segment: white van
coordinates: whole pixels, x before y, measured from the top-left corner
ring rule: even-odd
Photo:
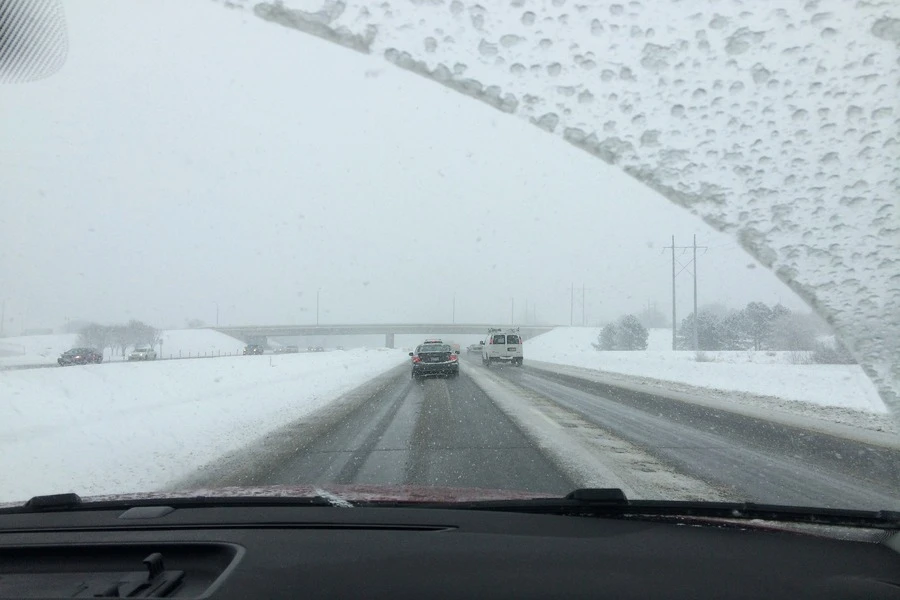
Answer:
[[[482,357],[483,364],[488,367],[493,363],[506,363],[521,367],[523,363],[523,341],[517,328],[504,329],[500,328],[493,328],[488,330],[486,338],[483,342]]]

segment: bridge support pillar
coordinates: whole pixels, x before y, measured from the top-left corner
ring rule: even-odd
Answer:
[[[387,333],[386,335],[385,333],[385,347],[393,349],[394,348],[395,340],[395,334],[391,333]]]

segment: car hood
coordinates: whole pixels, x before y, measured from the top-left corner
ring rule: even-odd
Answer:
[[[304,498],[319,496],[332,500],[335,504],[361,502],[420,502],[424,503],[441,502],[463,502],[505,500],[522,500],[534,498],[555,498],[558,494],[511,490],[414,486],[384,486],[364,484],[344,485],[323,484],[319,485],[284,485],[241,487],[200,488],[172,491],[143,492],[87,496],[82,496],[82,502],[94,502],[165,499],[172,498],[239,498],[243,497]],[[0,508],[22,505],[25,501],[0,504]]]

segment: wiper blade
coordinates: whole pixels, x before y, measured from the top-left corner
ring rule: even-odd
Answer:
[[[163,505],[178,508],[199,508],[213,506],[298,506],[350,508],[356,506],[334,494],[323,492],[319,495],[307,496],[208,496],[199,495],[166,497],[160,496],[102,500],[84,500],[74,493],[35,496],[22,505],[0,507],[0,514],[13,514],[86,510],[124,509],[134,507]]]
[[[496,500],[441,504],[441,508],[450,508],[579,516],[616,517],[704,518],[738,520],[760,520],[838,526],[900,529],[900,512],[887,510],[871,511],[754,503],[750,502],[740,503],[696,501],[628,500],[622,490],[615,488],[584,488],[575,490],[561,498],[546,497],[521,500]]]

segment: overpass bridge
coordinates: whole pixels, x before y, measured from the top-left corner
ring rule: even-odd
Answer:
[[[270,337],[320,336],[341,335],[385,335],[385,347],[393,348],[395,334],[416,334],[424,336],[440,334],[444,335],[463,334],[485,335],[489,328],[508,327],[496,324],[456,324],[422,323],[420,324],[366,324],[314,325],[269,325],[212,327],[208,328],[249,343],[263,343]],[[523,339],[528,339],[549,331],[559,326],[553,325],[514,325],[509,327],[518,327]]]

